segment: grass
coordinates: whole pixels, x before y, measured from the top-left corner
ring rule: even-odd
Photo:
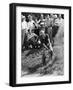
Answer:
[[[54,39],[55,43],[54,44],[53,50],[54,48],[54,54],[52,59],[50,58],[50,54],[48,53],[49,51],[45,49],[46,58],[46,65],[43,65],[42,63],[42,59],[43,51],[44,49],[35,49],[27,50],[22,53],[22,59],[21,57],[22,62],[21,60],[22,69],[21,72],[22,70],[21,76],[29,75],[34,74],[32,75],[36,74],[40,74],[41,76],[46,75],[63,75],[64,73],[64,28],[61,26],[59,29],[59,30],[55,38]]]

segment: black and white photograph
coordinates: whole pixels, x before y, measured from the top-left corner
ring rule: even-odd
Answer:
[[[70,83],[71,81],[71,46],[70,48],[71,42],[71,7],[63,6],[45,5],[27,4],[11,4],[11,14],[10,12],[11,18],[10,17],[11,21],[10,27],[11,33],[10,32],[11,38],[11,49],[10,68],[11,72],[10,73],[10,81],[13,81],[9,83],[12,85],[10,86],[21,86],[38,85],[57,84]]]
[[[21,56],[21,76],[23,77],[27,75],[35,75],[39,76],[48,75],[46,76],[53,75],[64,75],[64,15],[62,14],[46,13],[48,14],[38,13],[28,13],[22,12],[21,15],[21,51],[22,49]]]

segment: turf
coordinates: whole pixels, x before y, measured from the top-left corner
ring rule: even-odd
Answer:
[[[50,57],[49,50],[43,49],[45,48],[40,49],[36,49],[26,50],[22,53],[21,62],[21,67],[22,65],[21,71],[21,75],[22,77],[26,75],[38,74],[38,76],[49,75],[64,75],[64,30],[63,26],[64,25],[60,26],[58,31],[54,39],[54,47],[53,45],[54,53],[52,59]],[[42,61],[43,51],[45,53],[46,59],[46,63],[47,64],[43,65]]]

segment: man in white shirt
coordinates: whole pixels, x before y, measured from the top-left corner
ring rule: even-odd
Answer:
[[[35,27],[35,23],[34,20],[33,20],[31,15],[28,15],[29,22],[28,23],[28,30],[32,33]]]
[[[57,15],[59,16],[55,15],[54,16],[55,20],[54,24],[60,26],[64,24],[64,20],[62,18],[61,14]]]
[[[59,14],[58,18],[59,16],[59,23],[60,27],[62,25],[64,25],[64,21],[61,14]]]
[[[54,14],[51,13],[50,16],[50,23],[52,27],[54,23]]]
[[[26,20],[26,17],[22,15],[21,18],[21,30],[22,42],[22,47],[23,49],[24,38],[25,40],[25,35],[27,32],[28,28]]]
[[[27,32],[28,26],[27,27],[26,17],[22,15],[22,26],[21,24],[22,31],[23,29],[26,33]]]

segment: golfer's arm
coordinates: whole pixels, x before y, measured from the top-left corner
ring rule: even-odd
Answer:
[[[50,41],[50,39],[48,39],[50,49],[51,49],[52,52],[53,50],[53,49],[52,45]]]
[[[43,43],[43,46],[47,49],[49,48]]]

